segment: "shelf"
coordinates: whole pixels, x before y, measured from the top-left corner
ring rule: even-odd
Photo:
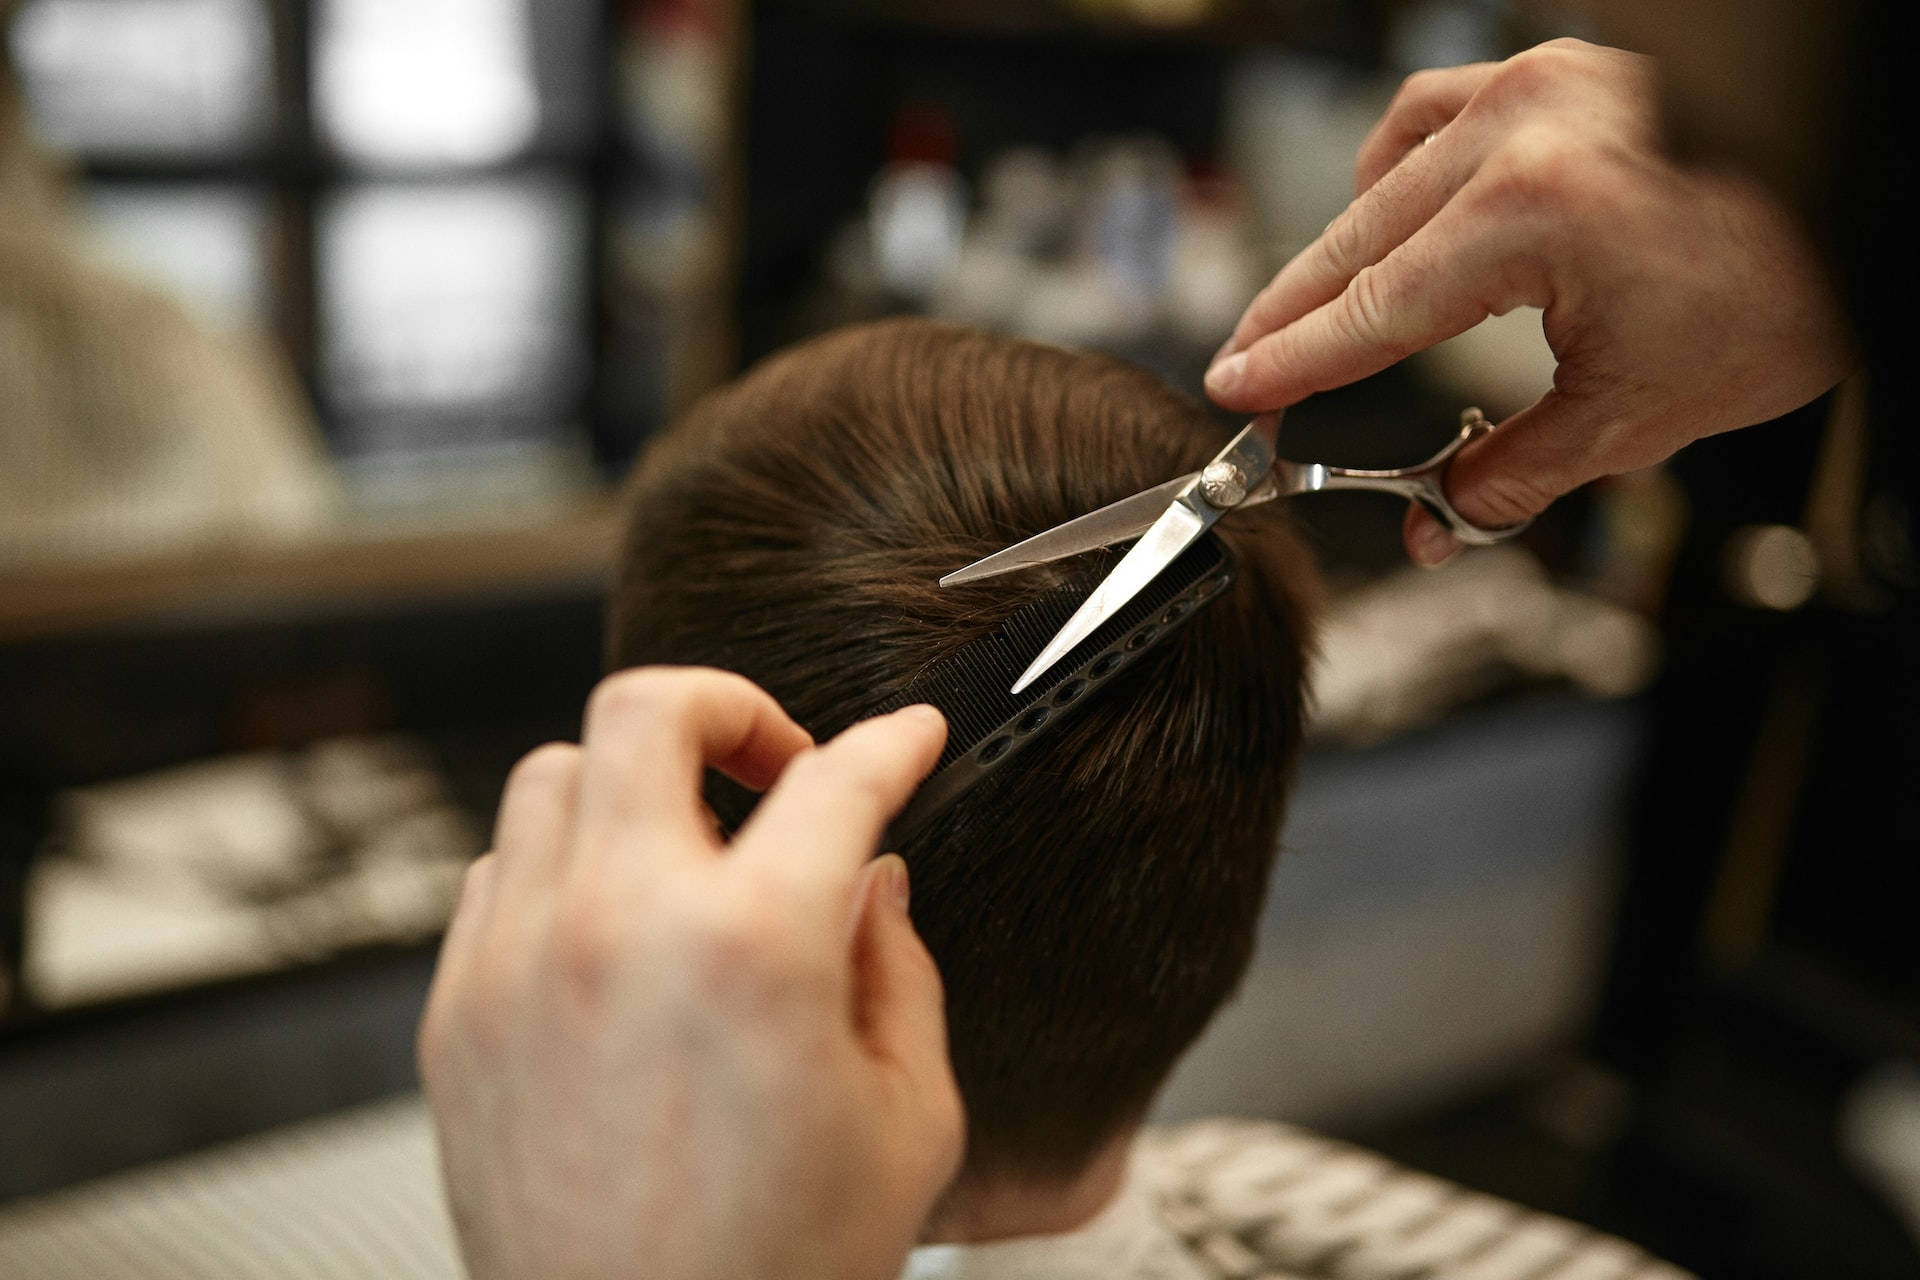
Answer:
[[[1263,44],[1317,44],[1339,36],[1350,23],[1344,6],[1325,0],[1284,0],[1280,3],[1218,5],[1215,12],[1191,19],[1171,18],[1162,22],[1123,12],[1103,13],[1058,2],[1037,4],[1024,0],[906,0],[885,4],[870,0],[784,0],[781,8],[829,21],[961,37],[1029,38],[1074,38],[1113,42],[1239,46]]]
[[[605,161],[636,168],[641,162],[625,139],[531,146],[510,156],[478,163],[390,164],[363,162],[325,152],[274,150],[200,156],[188,155],[82,152],[67,158],[68,171],[90,183],[188,184],[199,183],[274,185],[313,188],[366,185],[451,185],[502,178],[541,176],[556,172],[587,173]]]
[[[137,558],[0,571],[0,642],[46,637],[85,628],[134,622],[165,615],[222,614],[413,595],[453,595],[522,590],[561,582],[593,586],[603,581],[612,563],[619,521],[613,499],[597,496],[523,522],[412,527],[346,522],[297,541],[243,543],[225,540]]]

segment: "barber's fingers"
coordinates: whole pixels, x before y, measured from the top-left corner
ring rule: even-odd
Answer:
[[[579,745],[555,742],[534,749],[514,766],[504,787],[496,820],[492,849],[509,900],[523,900],[536,884],[550,877],[564,862],[578,803],[583,754]]]
[[[1356,198],[1310,245],[1292,258],[1250,304],[1215,359],[1216,364],[1338,296],[1359,271],[1380,261],[1422,227],[1473,177],[1492,143],[1486,128],[1456,128],[1440,134],[1498,68],[1498,64],[1484,63],[1414,74],[1408,80],[1362,147],[1356,165]]]
[[[1465,518],[1485,528],[1497,528],[1533,519],[1560,497],[1606,473],[1601,446],[1611,433],[1600,403],[1554,390],[1454,456],[1444,481],[1449,500]],[[1413,503],[1403,523],[1403,539],[1411,559],[1429,568],[1450,558],[1462,544],[1425,509]]]
[[[436,969],[436,982],[455,961],[464,961],[479,945],[496,902],[499,858],[489,852],[473,861],[464,874],[459,895],[442,940],[439,963]]]
[[[1218,404],[1233,411],[1259,412],[1296,403],[1315,392],[1341,386],[1385,369],[1406,356],[1466,331],[1488,317],[1522,305],[1546,306],[1551,301],[1546,256],[1536,251],[1524,220],[1512,219],[1475,191],[1484,184],[1477,178],[1398,248],[1356,274],[1339,295],[1218,364],[1207,375],[1207,391]]]
[[[468,978],[483,947],[496,902],[499,859],[490,852],[471,862],[463,878],[461,890],[441,944],[415,1045],[417,1069],[428,1086],[436,1084],[451,1037],[447,1019],[452,1015],[450,1005],[468,985]]]
[[[853,945],[854,980],[852,986],[855,1031],[866,1053],[904,1073],[911,1098],[928,1109],[926,1142],[947,1142],[952,1160],[959,1156],[961,1119],[951,1069],[944,1012],[944,987],[936,965],[914,928],[908,913],[908,867],[897,855],[889,854],[870,864],[862,882],[863,900]]]
[[[946,721],[933,707],[914,706],[852,726],[829,742],[794,759],[736,837],[729,857],[743,866],[754,866],[805,908],[831,914],[833,904],[845,904],[861,867],[872,858],[886,824],[898,813],[937,760],[945,741]]]
[[[1409,504],[1403,519],[1403,542],[1409,558],[1416,564],[1428,568],[1434,568],[1448,561],[1462,549],[1463,545],[1447,528],[1422,506],[1418,502]]]
[[[602,681],[588,701],[575,847],[590,854],[669,856],[719,852],[720,843],[701,800],[702,770],[712,766],[753,788],[768,786],[792,758],[812,746],[810,738],[767,693],[739,675],[703,668],[644,667],[618,673]]]
[[[1500,63],[1484,62],[1447,68],[1418,71],[1408,77],[1358,150],[1355,167],[1355,195],[1368,191],[1412,149],[1447,126],[1500,68]]]
[[[1381,261],[1426,225],[1469,180],[1483,159],[1481,141],[1470,133],[1448,135],[1386,176],[1354,200],[1311,244],[1289,261],[1250,303],[1219,356],[1228,358],[1339,296],[1359,272]]]

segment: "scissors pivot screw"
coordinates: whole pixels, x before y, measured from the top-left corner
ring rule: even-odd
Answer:
[[[1199,489],[1201,495],[1212,507],[1230,509],[1240,504],[1246,498],[1248,490],[1246,474],[1231,462],[1217,460],[1208,464],[1201,473]]]

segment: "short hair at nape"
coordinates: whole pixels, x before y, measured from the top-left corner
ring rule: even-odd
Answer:
[[[769,691],[820,740],[906,687],[926,664],[985,634],[1046,589],[1087,570],[1071,562],[945,590],[936,577],[1009,543],[1202,464],[1225,439],[1203,410],[1142,371],[1105,357],[924,322],[897,320],[841,330],[777,354],[699,404],[644,455],[628,488],[629,520],[608,612],[610,664],[698,663],[739,671]],[[946,982],[951,1053],[968,1114],[968,1169],[1045,1176],[1074,1172],[1123,1125],[1140,1118],[1175,1061],[1234,990],[1249,960],[1301,730],[1307,619],[1317,580],[1279,502],[1221,524],[1240,564],[1233,586],[1000,772],[991,774],[900,850],[912,869],[912,915]]]

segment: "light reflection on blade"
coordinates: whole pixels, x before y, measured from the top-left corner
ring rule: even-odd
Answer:
[[[1064,625],[1012,687],[1011,693],[1020,693],[1102,625],[1157,576],[1218,519],[1219,511],[1210,509],[1205,516],[1182,501],[1175,501],[1135,544]]]
[[[1044,531],[939,578],[942,587],[981,580],[1109,546],[1140,536],[1162,515],[1181,490],[1198,475],[1192,472]]]

